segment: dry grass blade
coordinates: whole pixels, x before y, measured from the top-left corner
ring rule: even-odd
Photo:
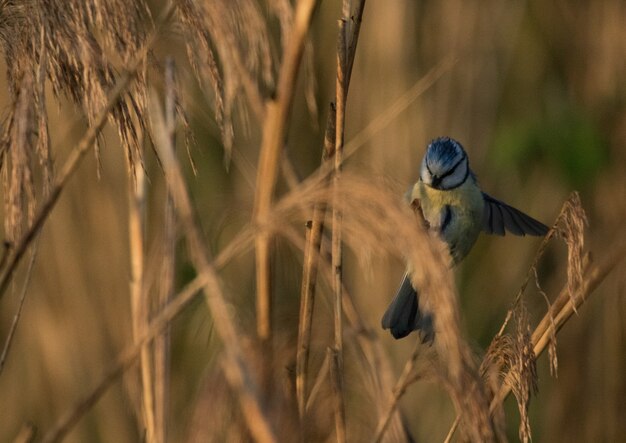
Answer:
[[[342,307],[343,287],[343,272],[342,207],[339,194],[343,161],[343,153],[347,92],[346,88],[347,48],[347,18],[349,14],[349,1],[343,0],[343,15],[339,23],[337,54],[336,103],[335,145],[334,158],[333,189],[331,254],[332,258],[334,302],[333,306],[334,326],[334,347],[330,356],[330,371],[335,409],[335,425],[337,442],[342,443],[346,441],[343,378],[343,311]]]
[[[154,349],[155,383],[154,389],[155,393],[155,441],[159,443],[165,443],[167,439],[168,407],[169,399],[169,377],[170,337],[168,328],[155,340]],[[177,237],[174,208],[171,197],[168,192],[165,198],[163,220],[164,230],[161,242],[162,248],[158,288],[158,297],[157,304],[159,310],[165,308],[174,295],[176,257],[176,243]],[[173,145],[175,145],[176,127],[176,94],[173,59],[168,58],[165,71],[166,87],[165,107],[166,127]]]
[[[307,373],[310,347],[313,311],[315,300],[315,291],[318,266],[317,265],[324,225],[324,218],[326,211],[325,205],[316,204],[313,209],[312,219],[306,221],[306,238],[304,252],[300,305],[300,313],[298,327],[298,337],[296,361],[296,393],[299,409],[300,419],[304,417],[307,402]],[[323,162],[327,162],[334,151],[335,137],[335,106],[330,106],[327,121],[327,125],[324,142]]]
[[[313,262],[317,260],[316,253],[320,249],[322,234],[322,224],[325,208],[315,207],[313,214],[313,218],[307,225],[305,244],[303,271],[298,330],[298,339],[296,361],[296,392],[300,419],[303,419],[306,407],[308,359],[309,355],[312,325],[313,312],[315,300],[315,287],[317,275],[317,267]]]
[[[131,267],[130,289],[131,307],[131,318],[133,337],[135,341],[139,336],[141,331],[146,328],[149,322],[150,312],[149,294],[145,278],[145,269],[146,261],[145,252],[146,184],[146,177],[139,157],[134,157],[135,164],[129,170],[135,170],[134,179],[130,176],[129,185],[129,243]],[[139,365],[141,401],[141,409],[139,413],[146,431],[146,442],[155,443],[155,407],[153,387],[154,383],[152,349],[147,345],[142,348]]]
[[[36,427],[32,424],[25,424],[20,430],[16,437],[11,441],[14,443],[31,443],[35,441]]]
[[[296,374],[296,393],[299,407],[300,419],[304,417],[306,401],[307,373],[312,320],[315,292],[315,279],[317,275],[317,257],[320,249],[324,220],[325,206],[317,203],[313,208],[312,218],[307,223],[307,238],[304,257],[298,342]],[[322,157],[323,164],[335,154],[338,140],[343,154],[345,106],[364,8],[365,0],[358,2],[354,24],[350,29],[351,33],[347,37],[349,6],[347,2],[343,3],[343,16],[339,33],[337,53],[338,57],[336,91],[336,103],[340,105],[341,116],[337,117],[337,105],[331,104],[327,120]],[[335,347],[340,350],[339,342],[342,342],[341,317],[342,308],[340,263],[336,266],[334,287],[336,291],[335,316]],[[334,260],[341,260],[341,237],[333,230]],[[335,156],[334,169],[337,178],[343,160],[342,155]],[[339,222],[333,218],[333,226],[337,227]],[[340,213],[333,212],[334,217]]]
[[[263,131],[255,193],[254,217],[263,224],[270,210],[279,166],[279,157],[285,141],[287,125],[291,108],[298,71],[304,48],[304,44],[317,2],[316,0],[300,0],[296,8],[294,22],[279,73],[276,99],[268,103],[266,116],[263,126]],[[257,320],[257,333],[262,342],[266,342],[270,339],[271,331],[270,236],[262,234],[257,237],[256,244]]]
[[[334,409],[335,423],[336,441],[339,443],[346,443],[346,431],[345,414],[343,384],[342,363],[340,360],[340,355],[338,351],[328,347],[327,352],[329,367],[329,376],[332,389],[332,393]]]
[[[37,255],[38,245],[37,241],[33,246],[31,257],[26,272],[22,290],[20,295],[18,307],[14,316],[1,353],[0,356],[0,375],[1,375],[7,358],[11,348],[17,327],[19,323],[27,293],[28,287]]]
[[[403,395],[413,379],[412,376],[415,368],[415,364],[419,354],[420,346],[420,342],[416,340],[411,356],[407,361],[401,374],[392,392],[384,413],[380,417],[373,437],[371,442],[378,443],[382,441],[389,425],[394,412],[396,410],[399,399]]]
[[[251,432],[258,441],[266,442],[276,441],[276,437],[260,400],[259,392],[239,343],[240,334],[232,322],[229,312],[214,265],[209,260],[209,252],[205,245],[189,195],[169,136],[165,128],[165,122],[156,97],[151,102],[152,110],[151,115],[153,119],[152,126],[170,192],[174,201],[178,217],[184,229],[190,257],[199,274],[203,275],[206,281],[204,291],[207,304],[215,324],[215,329],[224,345],[224,357],[222,362],[227,380],[239,398],[244,416]]]

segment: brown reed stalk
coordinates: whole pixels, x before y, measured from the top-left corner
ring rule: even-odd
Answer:
[[[34,242],[31,254],[31,258],[28,264],[17,308],[15,313],[0,356],[0,375],[2,374],[6,360],[9,354],[18,325],[20,320],[27,294],[27,290],[29,285],[38,250],[38,241]]]
[[[170,340],[169,327],[156,338],[154,344],[154,357],[155,435],[155,442],[160,443],[165,443],[167,439],[167,432],[169,393],[169,372]],[[157,306],[158,310],[164,309],[172,298],[174,294],[176,255],[176,232],[174,206],[169,191],[165,197],[163,220],[164,230],[162,241],[162,257],[160,277],[158,281],[158,295]],[[175,146],[176,138],[176,94],[173,59],[169,57],[166,61],[165,70],[165,124],[172,146]]]
[[[12,443],[31,443],[35,441],[36,431],[36,427],[32,424],[24,424],[18,433],[12,441]]]
[[[343,160],[343,150],[345,126],[345,117],[347,96],[345,85],[347,62],[347,22],[350,11],[350,1],[344,0],[343,5],[342,17],[339,23],[337,51],[336,104],[335,147],[334,158],[332,219],[331,255],[332,259],[334,302],[333,306],[334,326],[334,339],[332,353],[330,357],[330,377],[335,406],[334,410],[336,435],[337,442],[342,443],[346,442],[343,378],[343,313],[342,304],[343,274],[342,270],[343,258],[342,229],[342,209],[340,201],[339,190]]]
[[[164,118],[157,99],[153,96],[151,116],[153,120],[152,127],[168,185],[175,204],[177,214],[184,230],[190,258],[198,273],[204,275],[206,282],[204,289],[205,300],[212,315],[216,331],[224,346],[224,357],[221,361],[226,378],[239,400],[245,420],[254,438],[262,442],[276,442],[276,436],[261,402],[257,382],[253,379],[250,366],[244,355],[239,342],[241,335],[233,323],[221,287],[214,265],[210,260],[210,253],[204,241],[194,208],[189,197],[181,170],[172,145],[172,141],[166,129]]]
[[[412,376],[415,368],[415,364],[419,355],[420,345],[420,341],[416,340],[410,357],[406,362],[402,372],[392,392],[387,404],[385,413],[380,416],[374,435],[371,441],[377,443],[381,442],[384,436],[396,408],[399,400],[414,379]]]
[[[301,421],[303,419],[307,403],[307,375],[312,324],[312,319],[315,297],[315,283],[317,275],[317,262],[321,243],[326,207],[321,204],[314,205],[311,219],[307,221],[306,245],[304,249],[303,272],[301,291],[300,317],[298,327],[298,338],[296,362],[296,393]],[[365,0],[357,3],[354,15],[349,19],[350,14],[347,2],[343,2],[343,23],[340,28],[338,42],[338,61],[336,91],[336,98],[342,96],[343,111],[345,115],[345,106],[363,15]],[[331,103],[327,120],[322,157],[322,167],[335,155],[338,137],[343,147],[343,122],[341,129],[337,129],[337,104]],[[335,342],[341,339],[341,300],[335,300]],[[333,170],[337,173],[343,160],[335,158]],[[333,235],[333,242],[334,248],[340,248],[341,240]],[[341,284],[333,283],[335,290],[340,299]],[[350,28],[350,35],[346,36],[347,28],[347,20],[353,20],[353,24]],[[335,251],[334,257],[341,257],[340,251]],[[341,283],[340,273],[337,280]],[[342,116],[342,122],[346,118]]]
[[[139,155],[128,161],[133,161],[134,165],[129,165],[129,170],[134,170],[135,174],[129,177],[129,243],[131,271],[130,276],[131,320],[133,339],[136,340],[140,333],[149,324],[150,306],[145,279],[145,241],[146,235],[145,231],[146,193],[145,174],[142,164],[143,153],[140,147]],[[154,385],[152,351],[150,346],[146,345],[142,350],[139,364],[141,403],[139,414],[142,418],[146,434],[146,442],[155,443],[155,424],[153,386]]]
[[[346,434],[345,413],[342,372],[340,356],[339,352],[335,349],[329,347],[327,349],[327,353],[329,364],[329,376],[332,392],[333,406],[335,418],[335,423],[336,441],[340,443],[346,442]]]
[[[315,293],[317,274],[317,262],[321,244],[326,206],[321,203],[314,205],[311,219],[306,222],[306,234],[303,263],[303,271],[302,278],[296,361],[296,393],[299,410],[299,416],[302,421],[308,403],[307,396],[307,375],[310,347],[313,312],[315,301]],[[335,139],[335,107],[331,105],[328,113],[322,158],[322,164],[326,163],[334,151]]]
[[[297,5],[292,28],[279,73],[275,100],[268,101],[266,115],[263,125],[261,147],[259,157],[259,166],[256,183],[254,211],[254,218],[263,222],[270,211],[276,182],[280,155],[284,145],[297,77],[306,39],[314,11],[317,5],[317,0],[300,0]],[[271,236],[266,233],[258,234],[255,244],[257,296],[257,334],[261,342],[269,342],[271,335],[271,305],[270,248]]]

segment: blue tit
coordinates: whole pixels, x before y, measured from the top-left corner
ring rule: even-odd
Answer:
[[[469,252],[475,243],[480,231],[503,236],[507,232],[520,236],[528,235],[543,236],[549,231],[547,226],[522,212],[482,192],[473,173],[470,168],[467,154],[459,142],[447,137],[442,137],[434,140],[429,144],[421,165],[419,179],[409,190],[406,196],[409,204],[418,201],[425,220],[430,230],[437,232],[448,246],[454,265],[458,264]],[[421,330],[423,341],[432,341],[434,337],[431,315],[420,312],[418,295],[409,278],[410,265],[401,285],[382,318],[382,329],[389,329],[394,338],[398,339],[406,336],[414,330]]]

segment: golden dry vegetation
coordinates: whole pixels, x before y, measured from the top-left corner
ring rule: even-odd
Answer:
[[[618,0],[569,2],[448,0],[444,1],[190,0],[0,0],[0,40],[4,66],[0,155],[5,246],[0,263],[0,441],[136,442],[277,441],[530,441],[622,441],[626,439],[626,279],[626,172],[626,7]],[[462,266],[449,270],[447,253],[400,197],[415,179],[428,141],[447,134],[463,142],[482,188],[553,227],[545,239],[482,236]],[[404,272],[405,259],[414,263],[422,301],[433,310],[437,335],[432,347],[421,343],[417,333],[397,342],[380,327],[380,318]]]

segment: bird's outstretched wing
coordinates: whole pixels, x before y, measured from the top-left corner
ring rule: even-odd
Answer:
[[[539,236],[545,235],[549,229],[547,226],[522,212],[492,197],[487,194],[483,193],[484,202],[483,227],[483,231],[488,234],[505,235],[505,230],[515,235],[522,236],[528,235]]]

